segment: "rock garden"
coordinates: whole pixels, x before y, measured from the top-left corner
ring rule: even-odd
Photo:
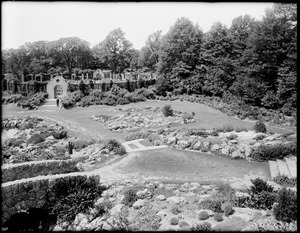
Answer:
[[[121,132],[131,132],[138,131],[142,129],[156,128],[161,127],[168,127],[196,122],[192,115],[186,112],[172,111],[172,113],[162,113],[160,108],[147,107],[140,109],[131,108],[123,110],[122,108],[115,109],[118,111],[125,112],[111,116],[107,116],[103,115],[94,116],[90,117],[97,122],[104,124],[106,128],[112,131]]]

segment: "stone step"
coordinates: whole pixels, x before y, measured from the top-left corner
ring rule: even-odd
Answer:
[[[279,169],[276,161],[269,161],[269,163],[271,175],[272,180],[279,175]]]
[[[285,161],[283,160],[281,160],[277,159],[277,162],[279,170],[280,175],[284,175],[290,178],[291,176],[287,165]]]
[[[287,158],[285,158],[286,163],[288,167],[291,177],[293,178],[297,177],[297,171],[296,160],[292,160]]]

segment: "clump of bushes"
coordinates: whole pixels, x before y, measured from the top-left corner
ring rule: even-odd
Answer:
[[[229,140],[233,140],[237,138],[238,136],[238,135],[231,133],[231,134],[227,136],[228,141]]]
[[[297,183],[297,177],[293,178],[290,178],[285,175],[279,175],[273,179],[275,182],[281,185],[286,186],[295,186]]]
[[[291,190],[287,190],[285,187],[278,192],[278,196],[276,198],[276,203],[277,203],[274,208],[273,212],[276,219],[281,221],[288,222],[296,221],[297,219],[297,193]]]
[[[67,131],[63,130],[57,130],[53,132],[52,133],[53,137],[56,139],[62,139],[67,137]]]
[[[250,197],[240,197],[235,200],[235,202],[236,206],[243,207],[247,207],[255,209],[261,209],[265,210],[268,209],[270,210],[275,202],[276,196],[277,193],[273,190],[273,187],[267,184],[267,182],[259,178],[255,178],[257,179],[251,180],[252,184],[251,188],[249,191]]]
[[[254,128],[255,132],[260,133],[266,133],[267,131],[266,126],[264,122],[260,120],[259,120],[255,123]]]
[[[22,95],[20,94],[14,94],[12,95],[2,95],[2,104],[16,103],[22,99]]]
[[[130,207],[133,204],[137,201],[137,196],[136,194],[138,190],[130,188],[126,190],[125,190],[123,194],[124,194],[124,199],[122,201],[123,204]]]
[[[101,194],[106,188],[100,185],[99,180],[95,177],[91,177],[87,181],[85,177],[69,177],[64,179],[59,180],[54,184],[53,189],[55,196],[53,200],[48,203],[48,208],[51,212],[53,214],[57,215],[59,221],[71,223],[75,218],[78,213],[85,213],[91,207],[93,207],[95,199],[101,196]]]
[[[172,105],[165,105],[164,107],[163,105],[162,112],[165,117],[172,116],[173,116],[173,110],[171,106]]]
[[[218,221],[219,222],[223,221],[223,214],[221,213],[214,213],[214,220]]]
[[[27,109],[31,110],[43,104],[46,98],[48,98],[48,94],[43,92],[38,92],[32,96],[26,97],[22,97],[22,99],[18,102],[17,106],[21,106],[23,108],[29,108]]]
[[[207,212],[205,211],[201,211],[200,213],[199,211],[198,218],[200,220],[205,220],[209,218],[209,216]]]
[[[114,139],[109,139],[102,148],[103,149],[107,149],[111,152],[112,151],[116,153],[117,154],[122,155],[126,154],[126,150],[124,146],[121,143]]]
[[[191,229],[191,231],[195,231],[199,232],[200,230],[200,232],[205,231],[210,231],[211,229],[211,225],[212,227],[211,223],[207,222],[203,222],[202,224],[196,224],[196,226],[193,226]]]
[[[287,156],[296,156],[297,152],[297,147],[296,142],[292,142],[288,143],[280,143],[273,145],[261,145],[257,148],[251,151],[249,157],[255,161],[263,161],[275,159],[281,159]]]

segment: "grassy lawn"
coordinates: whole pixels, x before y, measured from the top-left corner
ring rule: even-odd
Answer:
[[[129,133],[112,132],[106,129],[100,124],[89,118],[93,115],[107,115],[109,116],[122,113],[118,111],[113,111],[117,108],[127,109],[130,108],[157,107],[161,107],[167,104],[170,104],[174,110],[191,113],[192,111],[196,114],[195,116],[196,122],[194,123],[177,126],[175,128],[201,128],[210,130],[214,128],[220,128],[226,124],[233,126],[234,128],[242,126],[252,130],[254,123],[244,121],[230,117],[208,106],[202,104],[180,101],[166,101],[148,100],[144,102],[132,103],[127,105],[109,106],[105,106],[105,105],[75,108],[69,110],[63,109],[50,112],[36,111],[30,111],[17,107],[13,104],[5,105],[2,106],[2,115],[25,115],[42,116],[50,118],[69,127],[70,135],[79,137],[90,138],[115,138],[124,142],[124,139]],[[277,133],[282,133],[289,132],[290,128],[286,129],[271,126],[266,129]],[[144,114],[147,112],[142,112],[140,113]],[[84,129],[86,130],[79,130]]]
[[[261,163],[257,162],[251,162],[243,160],[236,160],[223,156],[207,153],[193,152],[170,148],[164,148],[164,149],[144,151],[138,153],[141,155],[135,158],[135,160],[120,168],[124,172],[136,172],[141,175],[148,176],[169,177],[167,178],[189,180],[214,182],[219,181],[224,178],[242,178],[250,173],[257,174],[262,178],[265,178],[266,180],[270,180],[269,164],[266,162]]]

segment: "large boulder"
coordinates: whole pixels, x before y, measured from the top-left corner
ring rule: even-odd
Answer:
[[[129,211],[128,207],[123,204],[118,204],[116,205],[112,208],[110,212],[111,214],[111,216],[117,216],[121,215],[124,216],[128,216],[129,212]]]
[[[132,205],[134,209],[138,209],[142,208],[145,204],[145,200],[141,199],[139,199]]]
[[[177,144],[181,149],[185,149],[189,147],[190,147],[191,144],[192,143],[186,140],[179,140],[177,143]]]
[[[168,137],[167,145],[169,145],[176,144],[178,140],[176,137]]]
[[[198,141],[194,144],[192,149],[195,150],[201,150],[202,146],[202,145],[201,141]]]
[[[226,145],[221,151],[222,154],[226,155],[230,155],[232,152],[232,148],[230,146]]]

